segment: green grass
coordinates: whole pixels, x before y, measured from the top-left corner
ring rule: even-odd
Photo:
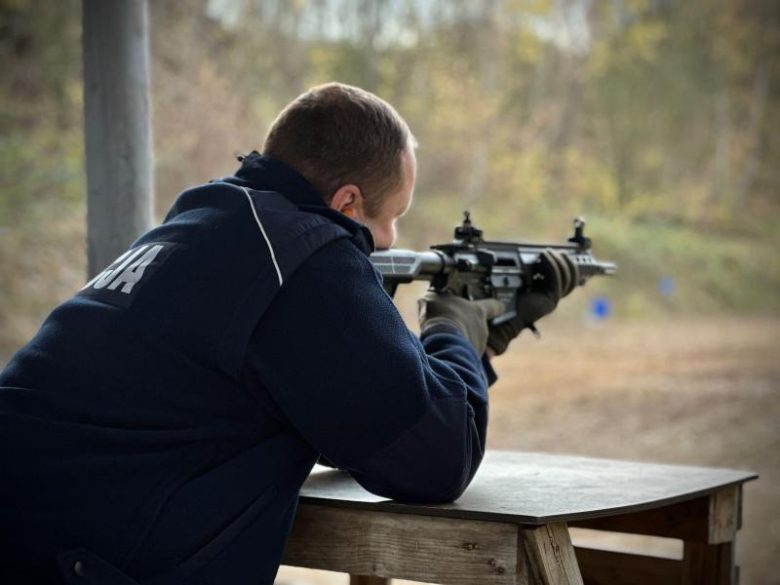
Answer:
[[[591,218],[588,229],[595,243],[594,251],[597,257],[617,261],[620,271],[615,279],[596,279],[588,285],[588,295],[605,294],[613,300],[616,315],[631,318],[681,314],[752,313],[780,313],[780,263],[773,226],[769,225],[751,235],[736,233],[717,234],[700,231],[680,224],[640,223],[617,218]],[[667,297],[660,293],[659,283],[664,276],[673,279],[677,285],[674,293]]]

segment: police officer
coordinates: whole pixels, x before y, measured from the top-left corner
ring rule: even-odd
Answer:
[[[416,170],[414,140],[405,122],[388,104],[365,90],[329,83],[301,95],[283,110],[271,128],[261,153],[247,155],[236,174],[181,193],[162,224],[140,237],[122,256],[51,313],[35,337],[15,355],[0,377],[0,582],[127,584],[273,583],[295,512],[300,488],[319,456],[351,474],[367,491],[403,502],[449,502],[459,497],[476,473],[484,452],[488,410],[487,385],[496,379],[485,350],[500,354],[521,330],[549,312],[576,282],[570,266],[557,255],[547,257],[549,287],[518,301],[518,317],[494,330],[486,322],[503,310],[500,303],[429,294],[420,302],[421,337],[406,328],[367,256],[376,248],[390,248],[396,238],[396,222],[411,206]]]

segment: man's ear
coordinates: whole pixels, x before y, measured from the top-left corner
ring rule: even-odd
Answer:
[[[336,210],[353,219],[357,217],[362,217],[363,205],[362,195],[359,187],[353,184],[347,184],[338,189],[331,199],[329,207]]]

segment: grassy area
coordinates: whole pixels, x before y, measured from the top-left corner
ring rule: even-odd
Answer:
[[[770,237],[772,225],[755,234],[706,232],[684,225],[629,221],[618,218],[610,219],[599,218],[591,223],[591,235],[596,243],[596,252],[619,263],[619,277],[608,283],[594,283],[593,291],[606,292],[616,301],[616,314],[632,318],[673,314],[764,313],[780,311],[780,261],[775,244]],[[670,279],[675,283],[674,292],[664,295],[659,288],[662,279]]]

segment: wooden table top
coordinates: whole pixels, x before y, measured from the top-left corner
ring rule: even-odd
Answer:
[[[487,453],[475,478],[458,502],[437,505],[401,504],[376,496],[366,491],[345,472],[316,467],[301,490],[301,503],[400,513],[478,520],[498,521],[535,525],[558,521],[572,521],[651,509],[713,493],[719,489],[758,478],[755,473],[733,470],[630,462],[573,456],[491,450]]]

